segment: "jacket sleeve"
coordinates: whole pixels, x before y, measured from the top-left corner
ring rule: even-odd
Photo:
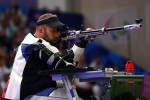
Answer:
[[[80,41],[75,43],[72,49],[74,54],[74,58],[73,59],[74,63],[78,61],[79,61],[80,56],[82,55],[86,46],[88,42],[89,41],[85,41],[85,39],[84,39],[80,40]]]
[[[79,60],[79,58],[83,52],[84,50],[84,48],[78,46],[77,42],[70,51],[69,49],[68,51],[68,49],[60,51],[55,47],[49,44],[49,43],[42,39],[40,39],[34,47],[33,50],[37,52],[38,52],[38,56],[41,60],[49,65],[51,66],[49,67],[52,67],[56,69],[58,65],[62,65],[61,68],[63,67],[67,67],[68,65],[75,66],[75,62]]]

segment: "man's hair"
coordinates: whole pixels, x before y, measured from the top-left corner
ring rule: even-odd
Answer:
[[[41,15],[38,20],[38,21],[51,17],[57,17],[57,15],[54,15],[50,13],[46,13],[46,14]],[[40,26],[36,26],[36,31],[39,27]]]
[[[44,14],[39,17],[38,21],[51,17],[55,16],[56,18],[57,16],[50,13],[45,13],[47,14]]]

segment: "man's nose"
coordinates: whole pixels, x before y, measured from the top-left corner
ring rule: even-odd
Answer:
[[[55,37],[59,37],[60,35],[60,33],[58,32],[56,32]]]

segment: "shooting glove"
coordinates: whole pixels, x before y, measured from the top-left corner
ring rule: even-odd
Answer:
[[[82,38],[80,41],[75,43],[76,45],[77,46],[81,48],[85,48],[88,42],[89,41],[85,41],[85,38]]]

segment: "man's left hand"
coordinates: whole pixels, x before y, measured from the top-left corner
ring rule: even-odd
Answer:
[[[87,34],[85,37],[85,41],[88,41],[89,36]],[[87,28],[86,31],[90,31],[94,29],[91,28]]]

